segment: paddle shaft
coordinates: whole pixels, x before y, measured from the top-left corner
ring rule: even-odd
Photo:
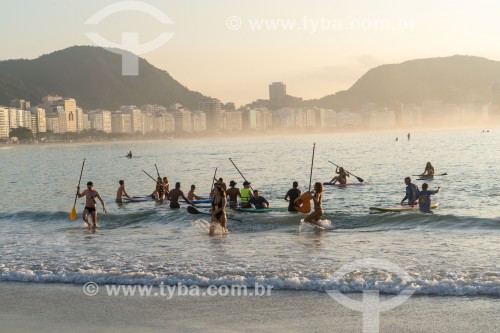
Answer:
[[[78,188],[80,185],[82,176],[85,162],[85,158],[84,157],[83,161],[80,175],[78,184]],[[74,206],[76,205],[76,201],[78,196],[78,190],[77,193],[75,195]]]
[[[309,187],[309,191],[311,191],[312,178],[313,168],[314,159],[315,149],[315,144],[314,142],[313,147],[312,160],[311,165],[310,176]]]
[[[217,172],[217,168],[216,166],[213,178],[211,187],[210,194],[211,195],[213,190],[216,177]]]
[[[160,175],[156,164],[154,164],[157,172],[158,177],[162,178],[161,177]]]
[[[247,180],[235,164],[231,158],[229,158],[229,159],[233,165],[242,177],[244,180],[244,181],[248,182]],[[253,189],[251,185],[250,186],[249,184],[250,189],[254,190]]]
[[[364,180],[360,177],[357,176],[350,172],[346,170],[347,172],[355,177],[356,177],[359,182],[364,182]],[[327,161],[330,163],[336,166],[337,167],[341,167],[339,166],[334,163],[330,161]]]
[[[145,174],[149,176],[155,183],[158,181],[156,180],[150,175],[146,172],[147,171],[142,170]]]

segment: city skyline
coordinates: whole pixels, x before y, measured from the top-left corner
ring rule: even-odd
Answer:
[[[491,59],[500,59],[500,53],[495,46],[495,37],[500,31],[500,25],[494,17],[498,4],[493,1],[465,2],[442,1],[438,3],[427,1],[411,1],[395,4],[389,1],[369,2],[358,1],[336,4],[325,1],[316,1],[317,6],[309,6],[305,3],[277,1],[269,5],[259,0],[251,5],[226,1],[209,2],[195,1],[196,6],[162,1],[149,0],[143,1],[157,8],[170,17],[174,23],[165,29],[175,34],[164,46],[142,56],[154,65],[167,71],[183,84],[206,95],[219,97],[224,102],[232,101],[241,105],[266,96],[265,82],[287,81],[289,94],[307,99],[316,98],[347,89],[368,69],[387,63],[398,63],[411,59],[465,54],[485,57]],[[3,23],[17,28],[0,37],[1,44],[12,46],[2,50],[1,59],[35,58],[42,54],[74,45],[93,45],[84,33],[94,29],[84,24],[87,19],[104,7],[117,1],[68,2],[56,0],[40,2],[25,0],[0,4],[3,13],[24,13],[23,24],[16,24],[16,15],[5,15]],[[142,41],[153,40],[161,26],[143,13],[122,13],[104,20],[98,30],[111,41],[119,42],[121,32],[129,28],[137,30]],[[56,14],[57,20],[44,19]],[[381,22],[387,22],[390,26],[377,26]],[[439,42],[446,37],[447,43]]]

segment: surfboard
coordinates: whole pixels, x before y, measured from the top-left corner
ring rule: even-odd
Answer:
[[[200,200],[193,200],[191,201],[195,204],[202,203],[211,203],[212,201],[212,199],[204,199]]]
[[[311,210],[311,201],[313,197],[311,193],[309,192],[304,192],[295,200],[295,204],[294,208],[299,212],[308,214]]]
[[[130,198],[124,197],[122,199],[123,202],[142,202],[153,201],[154,199],[155,198],[149,197],[134,197]]]
[[[332,186],[342,187],[353,186],[359,186],[368,185],[368,183],[366,182],[357,182],[342,184],[338,183],[334,184],[329,182],[324,182],[323,185]]]
[[[254,213],[265,213],[273,211],[274,210],[269,208],[263,209],[247,208],[235,207],[237,208],[232,208],[233,210],[241,212]]]
[[[410,211],[414,211],[419,210],[419,208],[418,204],[413,206],[407,205],[403,205],[391,207],[369,207],[370,211],[371,210],[382,212],[393,212]],[[437,208],[440,204],[439,202],[434,202],[432,203],[431,204],[431,209],[433,209]]]

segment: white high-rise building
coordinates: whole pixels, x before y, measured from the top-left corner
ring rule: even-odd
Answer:
[[[36,129],[37,133],[42,133],[46,132],[47,127],[46,116],[46,110],[42,108],[37,107],[33,107],[31,110],[32,115],[36,118]]]
[[[90,125],[92,129],[103,131],[106,133],[111,133],[112,131],[111,118],[111,113],[110,111],[102,110],[92,110],[94,111],[89,111],[89,115],[88,113]]]
[[[205,132],[207,130],[206,121],[206,116],[205,112],[199,111],[197,112],[193,112],[192,115],[192,131],[197,133],[201,132]]]
[[[206,98],[201,101],[199,106],[200,110],[206,113],[207,123],[207,129],[211,131],[221,129],[222,114],[221,107],[221,103],[218,99],[212,98]]]
[[[86,115],[86,114],[84,115],[82,108],[78,107],[75,108],[76,122],[76,132],[80,133],[83,129],[84,131],[84,118]]]
[[[0,138],[9,138],[10,129],[9,120],[9,109],[5,107],[0,106]]]
[[[131,117],[131,133],[143,132],[142,129],[142,114],[141,110],[134,105],[130,105],[126,106],[123,106],[119,109],[123,112],[130,115]]]

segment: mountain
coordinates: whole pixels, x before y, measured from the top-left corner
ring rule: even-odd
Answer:
[[[408,103],[420,103],[427,100],[439,100],[452,103],[466,103],[471,102],[486,103],[490,101],[491,83],[500,82],[500,62],[478,57],[456,55],[448,57],[421,59],[408,61],[398,64],[383,65],[370,70],[365,74],[349,89],[315,100],[304,101],[304,105],[332,108],[350,107],[355,108],[363,104],[372,102],[381,105],[396,105],[401,102]]]
[[[182,85],[165,71],[155,67],[140,57],[139,62],[139,76],[121,76],[122,64],[121,55],[110,52],[100,47],[84,46],[74,46],[69,48],[51,53],[32,60],[9,60],[0,62],[0,105],[10,105],[11,100],[17,98],[24,98],[30,100],[33,105],[41,101],[42,97],[49,94],[75,98],[78,105],[86,109],[92,109],[101,108],[114,110],[123,105],[157,104],[166,106],[178,102],[191,109],[197,109],[199,100],[205,97],[201,93],[193,91]]]

